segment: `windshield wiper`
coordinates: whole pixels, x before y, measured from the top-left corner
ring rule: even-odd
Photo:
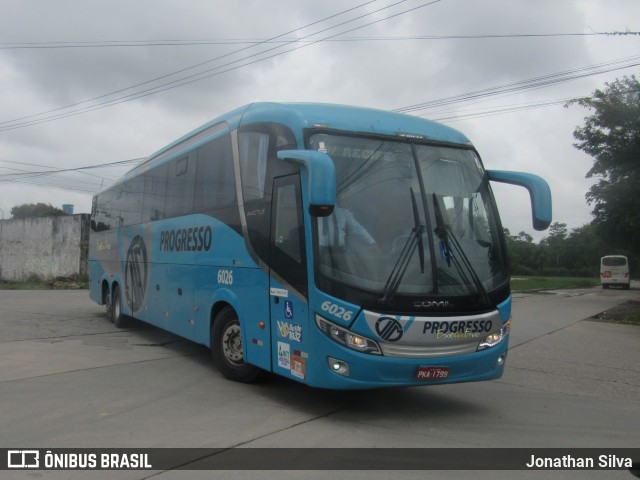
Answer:
[[[436,223],[436,227],[434,230],[434,232],[442,242],[442,247],[444,247],[444,252],[442,252],[447,262],[447,266],[451,266],[452,252],[449,243],[449,237],[447,233],[447,227],[444,222],[436,194],[434,192],[433,196],[434,208]]]
[[[449,225],[444,223],[439,203],[436,195],[434,192],[433,197],[435,216],[437,225],[434,232],[442,242],[443,252],[449,267],[453,261],[455,267],[463,281],[468,283],[468,278],[461,267],[464,266],[482,299],[485,304],[490,305],[490,299],[486,290],[469,259]],[[455,255],[451,248],[449,240],[454,244],[455,250]],[[460,257],[462,264],[458,261],[458,256]]]
[[[420,268],[422,273],[424,274],[425,260],[424,252],[423,235],[425,228],[420,222],[418,209],[414,191],[410,188],[412,204],[414,219],[414,223],[418,242],[417,245],[419,254]]]
[[[418,247],[420,260],[421,273],[424,273],[424,256],[423,233],[426,227],[420,223],[419,214],[414,192],[412,188],[410,189],[414,219],[414,227],[411,231],[395,264],[385,284],[382,297],[378,298],[381,303],[388,303],[393,297],[397,291],[409,265],[414,252]]]

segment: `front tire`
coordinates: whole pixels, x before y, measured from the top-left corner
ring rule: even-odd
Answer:
[[[230,307],[225,307],[215,318],[211,331],[211,354],[215,364],[223,376],[231,380],[244,383],[250,383],[256,381],[261,375],[260,369],[244,361],[244,351],[242,341],[242,330],[236,312]]]

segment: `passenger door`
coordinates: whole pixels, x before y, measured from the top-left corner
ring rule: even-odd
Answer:
[[[273,188],[270,245],[270,306],[273,371],[302,381],[306,378],[306,361],[308,357],[306,345],[309,327],[308,308],[308,286],[304,221],[299,173],[274,179]]]

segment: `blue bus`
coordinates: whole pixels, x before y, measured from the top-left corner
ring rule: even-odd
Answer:
[[[216,366],[225,377],[240,382],[254,381],[266,370],[318,388],[347,389],[435,384],[497,379],[503,374],[511,322],[510,278],[505,239],[489,181],[503,182],[525,187],[530,192],[534,229],[546,229],[551,221],[551,198],[548,183],[533,174],[486,170],[473,145],[463,134],[446,126],[416,117],[376,110],[337,105],[254,103],[219,117],[157,152],[93,198],[89,262],[91,300],[106,306],[108,318],[121,328],[132,317],[209,347]]]

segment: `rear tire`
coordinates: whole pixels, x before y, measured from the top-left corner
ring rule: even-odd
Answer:
[[[106,307],[106,316],[109,321],[109,322],[113,323],[113,306],[109,289],[107,288],[103,289],[103,302]]]
[[[114,324],[117,328],[125,328],[127,325],[127,316],[122,313],[121,302],[121,296],[119,286],[116,286],[113,291],[112,297],[111,308],[112,320]]]
[[[236,312],[230,307],[226,307],[219,312],[214,321],[211,331],[211,354],[215,364],[223,376],[231,380],[244,383],[250,383],[258,380],[262,372],[258,367],[245,363],[241,327]]]

